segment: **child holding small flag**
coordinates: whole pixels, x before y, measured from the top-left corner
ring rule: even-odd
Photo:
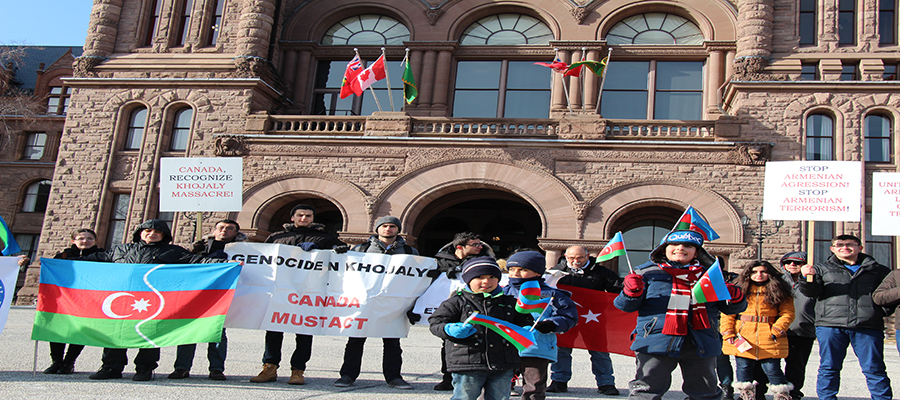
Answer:
[[[542,277],[546,270],[546,259],[540,252],[528,250],[514,253],[507,259],[507,268],[509,272],[509,285],[503,289],[506,294],[518,297],[522,294],[526,294],[526,287],[531,286],[539,290],[540,297],[550,299],[548,307],[540,313],[534,326],[536,346],[520,351],[522,376],[524,381],[522,399],[545,399],[549,364],[557,361],[558,354],[556,333],[565,333],[578,322],[577,306],[570,298],[568,292],[547,286]]]
[[[519,326],[532,324],[531,315],[515,312],[516,298],[504,294],[499,286],[501,275],[500,269],[493,257],[481,256],[466,260],[461,266],[461,278],[467,285],[442,303],[429,319],[431,332],[444,340],[444,347],[446,351],[447,369],[453,375],[453,400],[476,400],[484,390],[484,400],[505,400],[509,398],[509,384],[519,363],[518,351],[515,345],[493,330],[467,322],[472,314],[481,314]]]
[[[724,315],[720,324],[723,340],[723,353],[736,356],[736,380],[734,384],[735,390],[740,390],[741,399],[755,399],[756,382],[753,382],[753,372],[757,365],[761,366],[769,382],[769,388],[773,391],[775,400],[791,400],[790,392],[793,387],[787,380],[780,366],[780,360],[788,355],[788,342],[786,334],[795,316],[791,286],[780,277],[780,272],[768,262],[759,260],[752,263],[740,274],[737,285],[746,294],[748,306],[745,311],[737,315]]]
[[[651,252],[649,262],[635,268],[635,272],[626,275],[623,290],[614,301],[615,307],[626,312],[639,312],[630,349],[636,353],[636,377],[629,383],[630,399],[660,399],[669,389],[672,373],[677,366],[681,368],[683,380],[682,390],[689,398],[697,400],[721,400],[722,392],[716,383],[716,358],[721,352],[722,343],[718,332],[719,313],[734,314],[744,311],[747,305],[740,288],[730,284],[726,285],[731,300],[698,303],[691,295],[691,289],[716,260],[703,247],[703,234],[688,230],[676,230],[667,234],[663,242]]]

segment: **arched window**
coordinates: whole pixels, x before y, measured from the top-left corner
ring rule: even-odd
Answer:
[[[191,133],[191,128],[193,109],[191,108],[183,108],[175,113],[170,144],[170,151],[186,151]]]
[[[624,240],[628,246],[628,255],[635,266],[643,263],[649,260],[650,253],[658,246],[668,232],[670,232],[675,223],[674,219],[672,221],[656,219],[647,219],[631,224],[622,230]],[[620,256],[617,260],[618,271],[621,277],[629,272],[628,259]]]
[[[25,212],[45,212],[46,210],[51,188],[51,180],[43,180],[29,185],[25,193],[22,211]]]
[[[548,45],[553,38],[552,32],[547,25],[538,19],[527,15],[507,13],[493,15],[480,19],[468,27],[463,33],[460,40],[460,45],[497,45],[501,46],[516,45]]]
[[[136,150],[140,149],[143,140],[143,136],[146,124],[147,112],[147,107],[140,107],[131,111],[129,115],[129,120],[127,129],[125,142],[123,148],[125,150]]]
[[[401,45],[410,39],[410,33],[407,27],[397,20],[388,16],[373,14],[364,14],[341,20],[326,31],[322,41],[322,45]]]
[[[216,44],[221,28],[223,13],[223,5],[225,0],[214,0],[214,7],[211,7],[213,11],[211,16],[207,34],[207,45],[212,46]]]
[[[628,17],[617,23],[610,29],[607,35],[607,41],[609,45],[646,45],[653,44],[676,45],[701,45],[704,40],[702,33],[697,25],[688,19],[673,14],[661,13],[647,13]]]
[[[834,160],[834,124],[833,120],[830,116],[822,114],[814,114],[807,117],[806,126],[806,160],[825,160],[827,161]]]
[[[892,126],[890,118],[877,114],[872,114],[865,117],[864,156],[865,162],[892,162],[891,138]]]
[[[175,38],[176,42],[176,46],[182,46],[186,44],[188,35],[190,30],[190,26],[193,4],[193,0],[182,0],[180,7],[180,14],[177,20],[177,34]]]

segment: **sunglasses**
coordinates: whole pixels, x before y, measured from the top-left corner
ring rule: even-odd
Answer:
[[[784,265],[796,265],[801,266],[805,264],[805,263],[801,261],[789,260],[784,262]]]

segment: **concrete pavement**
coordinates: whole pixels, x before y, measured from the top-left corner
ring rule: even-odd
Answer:
[[[287,385],[290,370],[287,362],[294,347],[290,335],[286,335],[282,365],[277,383],[254,384],[247,381],[260,371],[265,332],[239,329],[228,329],[229,346],[226,367],[227,381],[212,381],[206,378],[208,364],[205,358],[205,345],[199,345],[190,379],[170,380],[165,378],[173,369],[175,347],[164,348],[155,379],[149,382],[132,382],[133,365],[127,366],[123,380],[93,381],[86,377],[100,367],[101,349],[87,346],[76,364],[76,373],[72,375],[44,375],[40,372],[50,363],[48,343],[41,342],[38,347],[37,374],[33,375],[34,342],[30,340],[31,328],[35,311],[33,307],[13,307],[5,328],[0,336],[0,399],[205,399],[209,398],[258,399],[363,399],[367,400],[434,399],[448,399],[451,392],[436,392],[431,389],[440,379],[440,341],[423,326],[412,327],[409,338],[402,340],[404,355],[403,376],[414,386],[414,390],[400,390],[387,387],[381,375],[381,344],[379,339],[370,339],[367,343],[362,374],[352,388],[334,388],[331,383],[338,378],[345,338],[323,336],[315,338],[313,355],[306,372],[307,384],[302,386]],[[570,392],[563,394],[548,394],[548,399],[625,398],[627,385],[634,375],[634,358],[613,355],[616,384],[623,395],[616,397],[597,394],[586,351],[575,351],[573,364],[574,378],[569,383]],[[840,399],[865,399],[870,397],[855,357],[850,350],[845,364]],[[892,342],[886,345],[886,364],[896,394],[900,395],[900,358]],[[810,399],[815,398],[815,374],[818,359],[816,347],[808,369],[805,392]],[[675,371],[672,389],[664,398],[682,400],[680,372]],[[137,350],[129,350],[130,362]]]

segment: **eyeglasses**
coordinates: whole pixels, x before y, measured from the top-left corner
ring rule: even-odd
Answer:
[[[483,247],[484,244],[482,243],[475,243],[473,244],[466,244],[466,246],[473,247]]]
[[[784,262],[784,265],[796,265],[801,266],[805,264],[804,262],[800,261],[793,260],[789,260]]]
[[[855,243],[838,243],[834,244],[830,247],[839,248],[851,248],[858,247],[859,245]]]

